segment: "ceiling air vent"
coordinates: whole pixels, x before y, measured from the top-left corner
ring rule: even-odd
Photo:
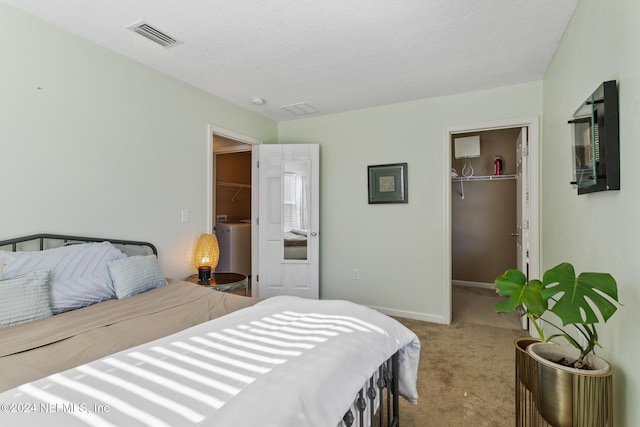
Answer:
[[[296,115],[302,115],[314,113],[318,112],[318,110],[305,102],[300,102],[302,103],[293,104],[280,107]]]
[[[143,21],[139,21],[132,24],[127,27],[127,28],[166,48],[171,48],[183,43],[172,37],[148,24]]]

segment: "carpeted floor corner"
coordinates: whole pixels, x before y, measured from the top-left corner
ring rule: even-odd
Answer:
[[[493,310],[493,304],[499,300],[492,290],[453,287],[453,322],[450,326],[408,319],[397,319],[417,334],[421,342],[421,354],[418,379],[419,403],[413,405],[401,399],[400,422],[401,427],[511,427],[515,424],[514,381],[514,350],[513,343],[516,338],[528,335],[520,327],[515,315],[498,315]]]

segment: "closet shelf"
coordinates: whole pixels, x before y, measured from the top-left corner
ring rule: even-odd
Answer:
[[[499,175],[477,176],[462,177],[460,176],[456,177],[452,177],[452,182],[479,181],[489,181],[508,180],[517,179],[517,175],[513,174],[514,175]]]
[[[487,175],[489,176],[484,176],[452,177],[452,182],[460,182],[460,194],[462,199],[466,198],[465,197],[464,188],[464,182],[477,181],[492,181],[513,180],[517,179],[517,175]]]
[[[234,183],[228,182],[217,182],[216,185],[219,186],[233,187],[240,188],[251,188],[251,185],[247,184]]]
[[[251,188],[251,185],[247,184],[234,183],[228,182],[221,182],[219,181],[215,183],[218,186],[228,187],[232,187],[237,188],[237,190],[231,199],[231,202],[234,202],[237,197],[242,190],[242,189],[247,188]]]

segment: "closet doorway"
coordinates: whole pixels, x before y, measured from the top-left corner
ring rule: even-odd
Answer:
[[[209,125],[208,156],[208,198],[207,227],[209,233],[216,234],[220,248],[220,259],[216,271],[241,273],[249,276],[249,294],[251,290],[252,263],[254,256],[254,237],[252,221],[253,198],[252,181],[252,146],[262,142],[253,138],[222,128]]]
[[[517,231],[517,200],[516,141],[521,130],[519,127],[486,131],[456,134],[452,136],[452,157],[451,222],[452,244],[452,285],[467,286],[491,289],[494,279],[508,269],[517,268],[517,241],[520,236]],[[456,142],[475,142],[479,153],[472,158],[461,156]]]
[[[537,154],[538,138],[537,118],[523,119],[452,128],[446,133],[446,164],[450,165],[446,196],[448,212],[448,269],[446,276],[450,278],[446,302],[449,306],[449,324],[452,319],[453,303],[461,300],[459,291],[464,290],[467,297],[472,294],[493,297],[493,280],[507,269],[517,268],[535,275],[538,269],[538,158]],[[457,317],[462,309],[477,309],[467,302],[466,308],[457,306],[455,311]]]

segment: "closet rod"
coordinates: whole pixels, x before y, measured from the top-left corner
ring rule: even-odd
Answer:
[[[482,176],[456,177],[452,177],[452,182],[463,181],[489,181],[506,180],[517,179],[517,175],[494,175]]]
[[[244,184],[225,182],[221,182],[219,181],[215,184],[218,186],[234,187],[243,188],[251,188],[251,185],[249,184]]]
[[[460,194],[462,199],[466,198],[465,197],[464,189],[464,185],[463,185],[465,181],[488,181],[509,180],[513,180],[517,179],[517,175],[491,175],[487,176],[482,176],[452,177],[452,182],[460,182]]]

